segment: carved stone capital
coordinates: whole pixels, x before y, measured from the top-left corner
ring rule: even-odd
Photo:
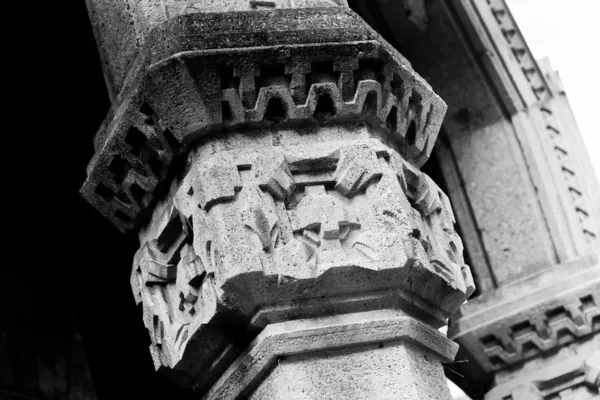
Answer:
[[[96,154],[90,163],[82,195],[122,231],[137,231],[141,244],[132,265],[131,284],[152,341],[150,348],[155,366],[179,384],[205,393],[220,379],[212,391],[226,390],[227,369],[241,367],[236,361],[246,345],[259,346],[277,328],[296,321],[337,320],[342,330],[352,331],[348,315],[359,313],[391,313],[405,317],[387,340],[409,340],[402,350],[407,363],[415,357],[427,360],[417,368],[435,368],[435,392],[448,398],[440,363],[451,359],[454,352],[435,348],[453,345],[435,333],[475,289],[469,268],[464,264],[462,243],[454,229],[455,220],[447,197],[432,180],[418,169],[430,155],[447,106],[413,70],[408,62],[349,9],[337,7],[316,8],[186,15],[167,20],[144,36],[144,47],[126,80],[114,110],[96,137]],[[364,346],[373,340],[378,323],[374,321],[354,338]],[[246,388],[238,381],[234,394],[212,398],[234,398]],[[426,381],[416,379],[414,384],[426,391]],[[298,351],[310,352],[305,342]]]
[[[141,247],[133,264],[132,284],[136,297],[143,305],[146,324],[151,334],[153,355],[156,365],[184,371],[187,376],[181,383],[190,385],[201,376],[205,380],[209,373],[193,373],[208,368],[234,340],[227,331],[245,332],[242,336],[248,338],[268,324],[292,319],[378,309],[400,309],[436,327],[442,326],[474,289],[470,273],[462,258],[462,244],[453,227],[454,221],[448,199],[429,178],[376,138],[380,133],[377,129],[360,124],[297,129],[281,127],[226,134],[208,138],[190,153],[187,170],[180,182],[173,185],[172,194],[155,209],[151,222],[140,234]]]

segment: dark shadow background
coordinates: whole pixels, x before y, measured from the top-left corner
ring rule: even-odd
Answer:
[[[150,340],[129,287],[130,267],[137,245],[136,237],[122,235],[80,198],[78,191],[86,176],[86,166],[93,154],[92,139],[110,106],[96,46],[84,0],[63,2],[19,3],[20,10],[4,11],[6,26],[12,21],[16,26],[3,41],[3,64],[11,71],[4,74],[5,98],[11,105],[5,109],[3,152],[4,176],[10,179],[4,182],[3,197],[10,202],[2,208],[8,213],[9,225],[2,224],[3,238],[8,241],[0,270],[0,398],[22,398],[49,399],[36,386],[39,380],[36,370],[38,359],[50,366],[65,355],[73,340],[73,331],[81,333],[98,399],[130,398],[137,399],[191,398],[191,393],[177,389],[155,372],[148,348]]]

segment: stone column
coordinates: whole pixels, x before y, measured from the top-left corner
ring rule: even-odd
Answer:
[[[427,168],[447,192],[452,204],[478,291],[450,321],[449,337],[461,344],[456,363],[446,369],[447,374],[474,399],[482,399],[486,393],[493,399],[525,399],[566,397],[571,389],[576,395],[598,398],[597,382],[583,365],[594,365],[594,350],[600,330],[600,267],[598,260],[600,245],[600,188],[556,72],[544,60],[535,61],[504,0],[388,1],[350,0],[350,4],[375,28],[409,57],[414,66],[448,103],[447,117]]]
[[[447,106],[413,70],[408,62],[344,4],[331,1],[223,1],[200,7],[189,1],[138,2],[90,0],[88,4],[113,98],[113,109],[96,137],[96,150],[81,194],[121,231],[138,233],[141,246],[134,259],[130,283],[152,341],[150,349],[157,370],[172,377],[177,384],[197,390],[207,399],[398,399],[450,399],[441,364],[452,361],[458,346],[437,331],[474,290],[471,274],[464,262],[449,200],[419,168],[429,157]]]
[[[452,319],[447,335],[462,345],[458,359],[470,361],[461,363],[457,370],[462,376],[458,381],[464,388],[475,387],[487,400],[564,399],[585,400],[599,398],[600,328],[600,189],[558,75],[546,60],[535,61],[504,0],[493,0],[485,2],[473,2],[475,14],[466,9],[464,15],[476,15],[480,36],[497,50],[497,61],[501,60],[507,70],[500,73],[513,79],[514,87],[505,84],[513,93],[507,101],[510,121],[519,141],[526,163],[518,168],[528,175],[534,189],[528,197],[530,204],[538,203],[541,213],[532,212],[528,219],[506,211],[499,219],[497,212],[506,204],[502,198],[485,199],[485,206],[478,205],[474,194],[468,194],[468,199],[481,220],[494,220],[497,228],[493,230],[497,240],[489,240],[491,236],[483,223],[478,223],[488,263],[473,261],[473,270],[480,282],[488,280],[489,284],[478,285],[482,294],[468,301]],[[456,206],[459,221],[468,221],[464,207]],[[520,230],[530,241],[518,240]],[[448,159],[448,149],[440,149],[440,154]],[[452,200],[460,205],[460,200],[451,193]],[[513,195],[512,187],[506,187],[505,192]],[[531,246],[535,239],[541,245]],[[544,240],[552,246],[541,246]],[[542,229],[534,229],[530,221]],[[479,182],[472,182],[473,187],[478,187]],[[515,230],[509,225],[522,226]]]

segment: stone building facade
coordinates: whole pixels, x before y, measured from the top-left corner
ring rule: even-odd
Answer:
[[[127,275],[138,310],[130,312],[149,333],[149,353],[158,376],[168,377],[172,388],[207,399],[450,399],[446,375],[475,400],[595,399],[600,397],[600,189],[559,78],[547,60],[535,61],[504,0],[274,0],[159,1],[86,0],[111,106],[97,133],[80,195],[98,212],[122,234],[138,241]],[[79,370],[91,382],[87,360]],[[95,398],[93,384],[81,395]],[[437,330],[448,324],[447,337]]]

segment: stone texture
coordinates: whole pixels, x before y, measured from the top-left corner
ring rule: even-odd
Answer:
[[[477,360],[464,368],[493,372],[513,365],[517,365],[580,339],[596,334],[600,331],[600,266],[598,262],[598,254],[554,268],[552,272],[532,277],[517,284],[499,289],[471,300],[463,307],[451,325],[448,333],[449,337],[459,342],[471,360]]]
[[[447,106],[411,67],[407,60],[348,9],[332,1],[280,2],[274,9],[269,2],[220,1],[195,8],[181,2],[137,3],[119,2],[120,12],[100,1],[90,3],[91,12],[125,15],[109,29],[128,30],[131,41],[111,47],[116,33],[96,25],[100,46],[108,63],[107,74],[122,89],[95,140],[96,153],[90,164],[81,194],[121,231],[137,231],[141,245],[132,264],[131,286],[151,339],[150,351],[156,368],[182,386],[193,388],[209,398],[285,398],[282,389],[293,384],[295,393],[312,387],[305,397],[341,398],[350,390],[360,399],[375,394],[358,380],[377,373],[378,363],[398,359],[388,373],[387,397],[448,399],[441,363],[452,361],[457,346],[436,332],[475,289],[469,268],[464,264],[462,243],[454,229],[455,220],[448,198],[432,180],[419,170],[430,155]],[[339,379],[332,375],[323,388],[315,388],[315,367],[319,365],[335,374],[339,366],[359,363],[370,358],[363,376],[355,368],[344,379],[356,378],[354,389],[339,386]],[[281,382],[291,367],[314,372],[303,381]],[[276,356],[291,356],[260,384]],[[336,361],[322,359],[329,352],[337,352]]]
[[[421,1],[370,1],[354,0],[349,4],[410,60],[413,66],[448,103],[448,113],[430,163],[425,168],[449,195],[465,245],[465,258],[472,266],[474,279],[479,291],[451,320],[449,335],[462,345],[457,359],[469,362],[458,363],[448,375],[474,398],[480,398],[497,383],[492,380],[507,371],[534,371],[520,368],[558,352],[563,346],[580,343],[598,334],[598,229],[598,186],[559,78],[547,61],[535,61],[504,0],[427,2]]]
[[[595,173],[567,99],[565,92],[557,72],[552,67],[548,59],[544,59],[539,61],[541,71],[547,81],[552,95],[548,97],[539,109],[546,125],[547,132],[544,151],[548,154],[548,158],[554,156],[556,160],[555,175],[558,181],[558,185],[561,189],[561,199],[566,203],[564,207],[566,212],[570,230],[574,240],[575,254],[586,254],[599,247],[600,241],[600,204],[593,199],[600,198],[600,183]]]
[[[399,313],[387,312],[370,312],[333,317],[294,321],[269,325],[232,365],[206,395],[206,399],[233,399],[242,396],[251,399],[334,399],[341,398],[366,399],[375,396],[379,399],[449,399],[450,395],[439,361],[448,362],[452,360],[457,349],[456,345],[433,329]]]
[[[497,289],[482,295],[464,307],[453,321],[448,334],[464,346],[459,357],[468,357],[472,363],[461,365],[459,371],[468,375],[471,380],[483,380],[482,375],[498,377],[516,369],[522,373],[512,376],[511,380],[529,382],[522,393],[513,398],[554,398],[544,391],[562,378],[549,378],[554,373],[546,369],[545,383],[531,365],[538,365],[538,359],[546,359],[566,345],[575,346],[598,335],[599,324],[598,245],[595,232],[599,214],[592,205],[598,185],[585,162],[589,158],[577,143],[581,140],[568,105],[564,105],[564,91],[557,76],[546,61],[535,62],[504,1],[494,1],[476,5],[477,12],[484,22],[484,29],[507,68],[520,98],[510,100],[515,106],[511,120],[527,164],[527,170],[536,187],[536,194],[551,241],[554,254],[545,267],[539,269],[529,276],[522,274],[513,276],[520,279],[513,283],[496,278]],[[581,392],[568,394],[567,384],[561,398],[588,398]],[[500,269],[492,265],[494,278],[501,276]],[[502,268],[506,271],[514,268],[506,263]],[[530,384],[537,381],[537,387]]]
[[[565,399],[582,400],[600,399],[600,381],[599,377],[600,353],[600,336],[596,335],[578,343],[569,345],[558,352],[536,360],[517,369],[499,374],[496,379],[498,384],[486,395],[485,400],[518,400],[522,399],[543,400]]]
[[[146,42],[152,31],[167,22],[182,16],[193,14],[208,14],[213,13],[222,14],[243,11],[267,11],[283,9],[322,7],[333,7],[347,5],[345,0],[287,0],[267,1],[245,0],[212,0],[208,1],[188,0],[144,0],[140,1],[86,0],[87,6],[102,62],[108,89],[112,100],[117,102],[124,84],[127,80],[130,71],[135,68],[136,59],[145,49]],[[223,27],[228,25],[224,22]]]
[[[212,132],[268,125],[276,121],[286,124],[333,124],[366,119],[383,128],[388,128],[395,134],[389,138],[408,161],[418,166],[422,165],[430,154],[445,111],[445,104],[392,48],[378,40],[378,36],[350,11],[329,11],[325,8],[311,13],[305,10],[284,10],[267,13],[236,13],[224,21],[216,15],[193,14],[181,21],[163,26],[146,45],[154,51],[148,53],[150,68],[140,70],[139,85],[133,86],[127,100],[120,103],[96,137],[96,153],[88,167],[88,177],[80,193],[122,231],[134,229],[146,215],[167,183],[168,167],[178,155],[186,152],[195,140]],[[277,30],[268,30],[258,35],[268,18],[270,24],[280,29],[291,24],[297,35],[283,35]],[[213,26],[226,22],[241,32],[257,29],[254,35],[234,35]],[[215,53],[207,49],[213,47],[235,47],[225,52]],[[264,46],[251,50],[243,49],[251,44]],[[200,25],[206,32],[193,28]]]
[[[495,86],[500,90],[513,92],[510,96],[503,97],[503,104],[510,112],[509,122],[513,126],[525,163],[521,168],[528,174],[535,187],[535,197],[539,204],[541,213],[538,218],[543,221],[550,237],[552,254],[545,267],[587,255],[598,248],[597,229],[600,214],[594,200],[599,194],[599,185],[589,161],[589,156],[581,144],[582,140],[558,76],[547,60],[535,61],[504,0],[494,0],[486,3],[474,3],[475,7],[461,7],[461,17],[474,31],[471,36],[490,53],[490,58],[497,56],[497,60],[490,62],[494,67],[486,69],[499,79]]]
[[[495,68],[504,68],[490,43],[475,49],[465,42],[460,26],[466,25],[464,19],[471,24],[480,23],[481,19],[474,8],[487,7],[487,2],[432,2],[426,6],[427,30],[422,30],[405,16],[417,12],[410,2],[376,2],[378,10],[372,11],[372,2],[356,0],[355,4],[362,15],[373,16],[366,20],[380,32],[388,32],[386,39],[392,41],[411,62],[416,70],[425,77],[439,95],[447,101],[449,107],[440,138],[434,152],[439,163],[440,174],[450,193],[476,277],[478,287],[491,289],[500,285],[506,285],[549,268],[555,261],[554,243],[546,222],[556,210],[543,210],[538,197],[545,196],[535,192],[539,181],[533,181],[528,169],[529,161],[522,148],[522,137],[518,136],[510,120],[505,117],[504,105],[496,94],[505,87],[489,87],[488,74],[497,74]],[[489,36],[483,28],[469,35],[469,42],[485,41]],[[485,70],[477,61],[482,56],[484,61],[489,57],[499,63]],[[457,201],[461,195],[466,201]]]
[[[337,399],[341,398],[364,399],[415,399],[419,398],[436,399],[450,399],[448,390],[445,386],[443,371],[440,365],[426,359],[423,353],[409,344],[391,342],[385,345],[367,345],[356,349],[330,350],[314,354],[289,356],[278,363],[274,370],[249,399]]]
[[[171,196],[156,207],[151,223],[140,232],[141,247],[133,264],[132,285],[136,297],[143,305],[146,325],[153,341],[152,351],[156,365],[188,371],[187,385],[195,379],[187,364],[196,364],[192,371],[206,368],[207,361],[197,357],[195,350],[212,359],[230,342],[225,326],[233,325],[242,330],[256,331],[266,324],[294,318],[381,308],[403,309],[437,327],[441,326],[474,289],[469,271],[462,261],[462,244],[453,229],[453,216],[446,197],[429,178],[375,138],[381,132],[359,124],[306,130],[277,128],[253,132],[251,140],[244,138],[248,132],[208,138],[190,154],[188,171],[179,183],[174,183]]]

